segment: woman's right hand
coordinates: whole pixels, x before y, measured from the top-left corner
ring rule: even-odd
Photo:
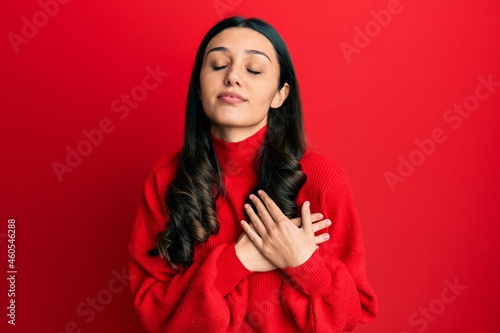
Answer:
[[[236,243],[235,247],[237,256],[245,267],[252,272],[267,272],[276,269],[277,267],[266,259],[258,250],[245,232],[242,233]],[[331,225],[331,221],[327,219],[323,220],[323,215],[320,213],[315,213],[311,215],[313,231],[316,232],[325,229]],[[317,245],[327,241],[330,238],[328,233],[324,233],[314,237]],[[298,227],[302,226],[301,218],[298,217],[290,220]]]

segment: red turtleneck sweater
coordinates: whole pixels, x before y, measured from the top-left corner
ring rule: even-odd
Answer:
[[[235,243],[242,231],[239,221],[245,219],[243,207],[246,196],[257,182],[253,162],[266,133],[266,126],[242,142],[228,143],[213,137],[214,148],[221,167],[226,190],[226,196],[219,196],[216,202],[216,210],[221,230],[205,243],[196,245],[192,264],[187,270],[177,272],[161,257],[150,257],[145,253],[155,246],[158,233],[163,230],[168,219],[165,203],[166,189],[174,177],[176,165],[172,155],[157,162],[148,174],[129,246],[130,259],[129,270],[134,303],[143,324],[149,332],[338,332],[351,330],[360,322],[368,322],[376,316],[377,310],[376,298],[366,278],[364,248],[361,229],[347,177],[335,163],[309,151],[301,159],[302,169],[308,180],[299,193],[297,202],[300,206],[306,200],[311,201],[311,212],[320,212],[333,223],[327,230],[331,239],[321,245],[306,262],[298,267],[261,273],[254,273],[246,269],[235,253]]]

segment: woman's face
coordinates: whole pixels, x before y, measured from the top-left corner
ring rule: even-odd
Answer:
[[[255,133],[267,123],[267,116],[270,108],[276,108],[280,107],[288,95],[289,87],[287,83],[279,90],[279,82],[280,70],[276,53],[273,46],[267,38],[252,29],[244,28],[229,28],[216,35],[208,44],[203,61],[200,76],[200,96],[205,113],[212,123],[212,131],[215,136],[226,141],[241,141]]]

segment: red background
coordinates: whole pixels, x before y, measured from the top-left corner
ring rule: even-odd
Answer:
[[[309,144],[338,162],[349,174],[366,239],[368,276],[380,300],[380,315],[374,323],[360,326],[356,332],[494,332],[500,330],[500,321],[496,320],[500,295],[498,259],[500,162],[498,144],[500,92],[499,86],[455,129],[443,119],[448,109],[474,95],[481,76],[500,82],[499,1],[470,1],[386,0],[281,2],[260,0],[180,1],[70,1],[45,21],[39,3],[34,0],[0,4],[1,87],[0,91],[1,175],[0,276],[1,332],[63,332],[72,325],[84,332],[141,332],[127,289],[112,295],[112,299],[91,318],[77,313],[78,306],[97,295],[104,297],[111,281],[116,292],[120,286],[111,271],[121,272],[127,261],[127,243],[146,171],[159,156],[179,148],[182,140],[185,96],[197,46],[207,29],[222,17],[236,14],[263,17],[277,28],[289,45],[301,86]],[[61,182],[51,166],[54,161],[65,163],[68,145],[74,149],[86,138],[81,131],[94,129],[107,117],[115,128],[70,172],[63,173]],[[123,119],[111,109],[113,101],[142,83],[149,66],[170,74]],[[16,326],[7,325],[7,221],[15,217],[17,237]],[[411,156],[419,165],[391,188],[384,175],[388,171],[397,174],[400,154],[407,160]],[[426,156],[419,152],[415,140],[428,140],[435,128],[442,128],[447,138]],[[355,46],[356,29],[371,29],[365,45],[346,58],[340,46],[342,42]],[[21,36],[26,20],[32,23],[35,16],[39,32],[15,47],[9,39],[13,33]],[[447,288],[445,280],[467,286],[452,302],[444,303],[439,300]],[[372,12],[389,8],[398,8],[387,25],[378,29]],[[439,314],[416,324],[409,321],[413,313],[430,306]]]

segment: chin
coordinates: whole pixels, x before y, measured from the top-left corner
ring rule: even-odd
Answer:
[[[217,126],[221,127],[232,128],[242,128],[251,127],[252,125],[245,122],[233,120],[234,121],[228,120],[224,120],[226,121],[216,121]]]
[[[221,126],[235,126],[240,127],[251,126],[252,122],[248,118],[242,117],[241,111],[236,114],[234,110],[228,112],[224,110],[220,110],[215,112],[215,113],[207,116],[211,121]]]

